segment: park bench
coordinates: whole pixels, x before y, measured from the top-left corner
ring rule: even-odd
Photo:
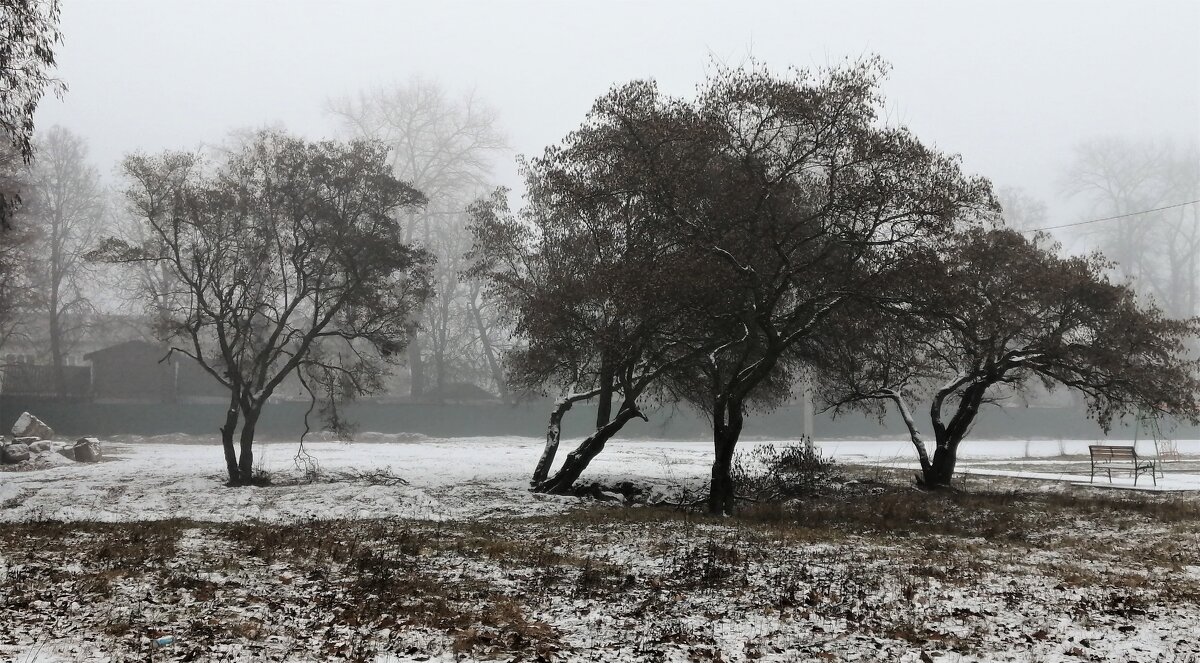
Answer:
[[[1136,485],[1138,475],[1144,472],[1149,473],[1154,481],[1154,485],[1157,485],[1154,460],[1139,459],[1135,446],[1089,445],[1091,464],[1091,477],[1090,481],[1094,481],[1095,474],[1098,469],[1106,471],[1111,484],[1113,470],[1128,470],[1134,478],[1134,485]]]

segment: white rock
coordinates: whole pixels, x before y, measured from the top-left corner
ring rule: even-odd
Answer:
[[[54,437],[54,431],[49,426],[33,415],[28,412],[23,412],[12,427],[12,435],[15,437],[36,437],[40,439],[49,439]]]

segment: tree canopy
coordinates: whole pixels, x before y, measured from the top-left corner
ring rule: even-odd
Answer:
[[[61,96],[66,86],[49,74],[55,65],[55,48],[63,39],[58,26],[61,8],[59,0],[0,0],[0,129],[6,134],[17,154],[27,164],[33,155],[34,114],[47,86]],[[12,215],[20,201],[20,193],[6,175],[0,174],[0,229],[8,229]]]
[[[124,164],[130,203],[147,229],[142,245],[109,239],[99,255],[113,261],[146,261],[170,267],[176,285],[171,293],[147,293],[165,319],[158,333],[174,350],[193,358],[230,392],[230,407],[222,430],[230,479],[235,484],[252,480],[254,430],[264,404],[285,379],[296,374],[336,379],[356,392],[374,390],[379,376],[375,359],[392,359],[405,348],[410,320],[428,295],[431,255],[406,243],[395,212],[424,203],[423,194],[394,177],[386,162],[386,148],[373,142],[310,142],[273,132],[262,132],[211,169],[196,155],[177,153],[129,157]],[[235,453],[232,437],[240,414],[242,421],[240,456]]]
[[[1007,228],[969,228],[956,233],[941,251],[930,250],[910,262],[872,301],[862,299],[831,320],[810,354],[823,374],[823,397],[830,406],[874,410],[891,401],[903,416],[922,465],[922,481],[930,486],[949,484],[959,449],[982,405],[1006,393],[1019,392],[1038,382],[1048,387],[1059,385],[1081,392],[1092,415],[1106,431],[1119,413],[1143,412],[1197,419],[1200,364],[1189,353],[1184,342],[1200,331],[1200,320],[1167,318],[1155,305],[1141,302],[1136,291],[1127,284],[1115,283],[1106,275],[1111,266],[1100,254],[1062,257],[1043,234],[1031,238]],[[933,459],[928,458],[910,402],[927,396],[935,445]]]
[[[717,70],[691,100],[663,96],[652,82],[636,82],[617,87],[597,101],[582,126],[530,166],[529,219],[554,218],[556,231],[529,235],[540,250],[559,242],[544,258],[557,268],[543,287],[564,287],[554,302],[576,301],[580,309],[643,331],[647,322],[670,333],[654,338],[668,353],[651,362],[639,356],[632,365],[652,366],[661,388],[690,400],[713,418],[715,451],[712,509],[731,510],[733,497],[729,470],[747,404],[784,384],[791,350],[854,292],[874,287],[908,251],[994,209],[988,182],[963,175],[956,159],[925,147],[908,130],[879,123],[879,83],[887,68],[875,59],[820,71],[777,75],[757,66]],[[553,337],[559,357],[602,357],[604,342],[595,334],[592,339]],[[531,347],[542,342],[532,311],[513,308]],[[622,350],[634,347],[627,338],[607,332],[603,338]],[[575,277],[595,273],[605,287],[581,287]],[[645,275],[628,270],[631,255]],[[682,274],[687,285],[669,285]],[[603,298],[604,306],[588,302],[588,298]]]

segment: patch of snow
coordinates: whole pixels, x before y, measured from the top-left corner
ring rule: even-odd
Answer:
[[[271,474],[277,486],[225,488],[223,455],[217,438],[177,435],[105,441],[106,462],[79,465],[52,452],[38,455],[41,470],[0,474],[0,522],[39,520],[131,521],[182,518],[206,521],[339,519],[395,517],[456,520],[559,512],[578,503],[572,498],[528,495],[528,480],[545,443],[541,437],[489,437],[444,439],[366,433],[359,442],[308,442],[303,448],[319,469],[317,480],[306,484],[295,460],[298,446],[296,442],[259,442],[255,448],[255,465]],[[674,499],[681,490],[702,491],[710,472],[711,450],[709,442],[613,440],[592,463],[580,482],[614,483],[627,480],[646,487],[652,499]],[[1041,442],[970,440],[964,443],[959,467],[962,473],[1088,483],[1087,460],[1064,462],[1058,473],[1049,457],[1085,451],[1089,441]],[[828,441],[818,444],[823,454],[844,461],[915,470],[911,442],[893,441]],[[1200,490],[1200,471],[1168,471],[1156,488],[1146,475],[1138,478],[1138,490]],[[1028,469],[996,469],[997,458],[1024,464],[1035,446]],[[408,483],[372,481],[371,473],[383,471]],[[1200,452],[1200,441],[1179,441],[1184,454]],[[790,442],[763,440],[742,443],[743,452],[758,444],[786,444]],[[1114,476],[1113,487],[1133,487],[1132,478]],[[579,441],[570,439],[562,444],[568,450]],[[1109,485],[1106,477],[1095,481],[1097,487]]]

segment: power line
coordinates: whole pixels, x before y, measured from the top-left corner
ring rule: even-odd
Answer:
[[[1023,233],[1029,233],[1085,225],[1135,216],[1182,207],[1193,204],[1200,203],[1200,199],[1157,208],[1128,213],[1109,217],[1039,228],[1022,230]]]

